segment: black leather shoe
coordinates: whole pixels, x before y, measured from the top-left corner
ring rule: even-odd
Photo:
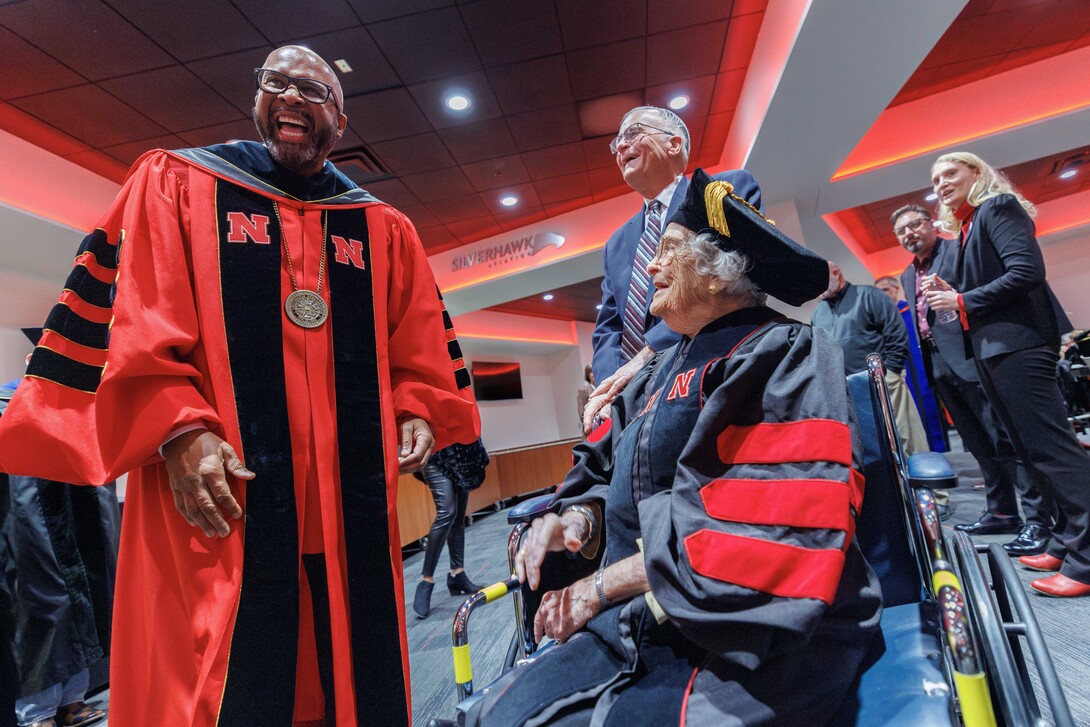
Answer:
[[[1025,525],[1013,541],[1003,544],[1004,549],[1013,556],[1037,555],[1045,552],[1051,533],[1046,529],[1038,525],[1030,523]]]
[[[418,618],[422,619],[427,618],[430,613],[430,603],[434,582],[422,581],[418,585],[415,593],[413,605],[413,610]]]
[[[1009,534],[1017,533],[1024,528],[1020,518],[1009,516],[998,516],[988,512],[983,512],[977,521],[971,524],[959,524],[954,526],[955,530],[965,532],[970,535]]]
[[[448,574],[447,579],[447,585],[450,595],[471,595],[481,590],[481,587],[469,580],[464,571],[461,571],[457,574]]]

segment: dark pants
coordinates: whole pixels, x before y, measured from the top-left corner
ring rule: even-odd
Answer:
[[[986,489],[987,511],[997,516],[1018,517],[1018,505],[1016,492],[1021,495],[1023,508],[1027,521],[1051,531],[1055,509],[1051,498],[1039,491],[1030,475],[1019,466],[1017,453],[993,406],[989,402],[980,383],[963,379],[947,366],[940,355],[931,355],[936,387],[949,412],[966,448],[978,462],[982,472]]]
[[[1054,347],[1043,345],[976,362],[985,392],[1011,437],[1015,447],[1038,487],[1053,497],[1057,507],[1057,519],[1048,553],[1064,561],[1060,572],[1083,583],[1090,583],[1090,457],[1079,443],[1067,419],[1064,405],[1055,377],[1057,353]]]
[[[465,516],[469,495],[469,491],[456,486],[436,464],[427,464],[423,471],[423,475],[432,493],[437,512],[430,533],[422,573],[425,577],[433,577],[439,556],[445,543],[448,547],[451,572],[463,568],[465,524]]]

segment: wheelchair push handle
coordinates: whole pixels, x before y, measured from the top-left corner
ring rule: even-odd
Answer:
[[[473,611],[479,606],[493,602],[521,588],[521,584],[517,577],[512,576],[506,580],[489,585],[466,599],[459,608],[454,619],[452,630],[452,647],[455,679],[459,702],[473,693],[473,678],[468,633],[468,623]]]

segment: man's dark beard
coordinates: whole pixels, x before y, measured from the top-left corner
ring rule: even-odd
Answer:
[[[317,132],[317,139],[311,138],[304,144],[282,143],[275,137],[268,118],[261,118],[255,108],[252,112],[252,117],[264,144],[275,162],[293,172],[303,175],[311,172],[311,168],[320,158],[323,162],[335,143],[333,126],[317,124],[312,118],[311,123]],[[272,109],[268,115],[272,115]]]

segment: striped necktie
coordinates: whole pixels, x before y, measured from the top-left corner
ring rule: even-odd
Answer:
[[[661,203],[655,200],[650,202],[644,231],[639,241],[634,259],[629,292],[624,313],[621,345],[623,361],[631,360],[645,345],[645,322],[651,278],[647,270],[647,266],[656,254],[661,232]]]

